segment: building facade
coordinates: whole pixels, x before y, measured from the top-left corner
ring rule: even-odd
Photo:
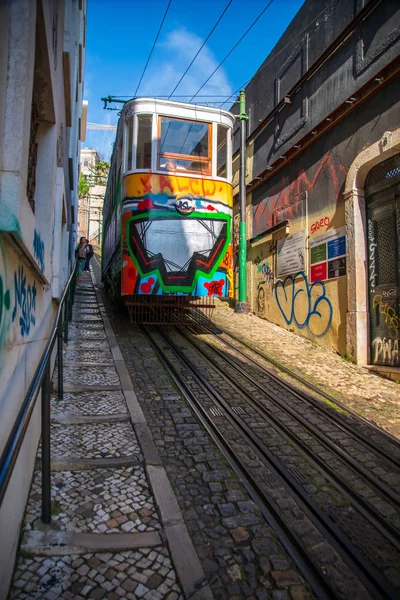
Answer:
[[[78,196],[79,141],[82,136],[82,101],[85,46],[86,0],[4,0],[0,6],[0,453],[3,452],[54,324],[58,303],[70,273],[74,258]],[[40,433],[40,400],[33,414],[0,510],[0,527],[2,543],[0,550],[0,597],[6,597],[18,543],[19,532],[31,481]]]
[[[96,166],[100,159],[96,149],[81,148],[80,171],[84,176],[89,185],[89,189],[86,195],[80,198],[78,212],[78,238],[82,236],[86,237],[99,250],[101,247],[102,223],[102,215],[106,185],[107,175],[97,175]]]
[[[390,0],[307,0],[246,88],[248,121],[246,151],[247,215],[247,279],[248,301],[254,313],[337,352],[362,365],[368,365],[400,379],[400,108],[399,95],[400,5]],[[236,152],[234,182],[238,183],[238,156]],[[234,135],[234,149],[238,150],[239,130]]]

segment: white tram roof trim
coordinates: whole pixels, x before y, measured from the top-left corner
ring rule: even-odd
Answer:
[[[233,127],[235,122],[235,116],[230,112],[223,109],[194,104],[154,98],[140,98],[128,101],[124,106],[122,110],[121,116],[125,119],[134,114],[141,113],[151,114],[155,113],[160,115],[181,118],[195,119],[200,121],[215,122],[223,124],[229,127]]]

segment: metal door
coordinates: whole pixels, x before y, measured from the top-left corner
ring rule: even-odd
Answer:
[[[400,216],[400,185],[389,182],[384,187],[383,182],[378,186],[382,190],[367,194],[368,260],[369,298],[371,354],[371,364],[400,367]]]

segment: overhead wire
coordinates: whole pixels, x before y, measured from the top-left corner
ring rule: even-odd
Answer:
[[[182,81],[200,53],[203,48],[213,33],[225,14],[231,4],[233,0],[229,0],[229,1],[225,8],[218,19],[210,32],[199,49],[194,57],[174,88],[171,93],[167,98],[170,99]]]
[[[262,71],[268,64],[274,60],[285,50],[299,37],[316,21],[334,4],[337,3],[337,0],[332,0],[332,2],[327,6],[295,36],[282,48],[268,60],[262,64],[256,72],[246,83],[242,85],[229,97],[227,101],[221,103],[218,107],[222,107],[223,105],[228,103],[230,98],[234,99],[238,95],[241,90],[246,88],[246,87],[254,77]]]
[[[166,9],[161,23],[148,58],[145,66],[141,76],[134,95],[136,97],[141,83],[145,73],[155,47],[159,36],[163,26],[165,20],[171,4],[172,0],[169,0],[168,4]]]
[[[236,43],[224,58],[203,84],[189,101],[190,103],[205,86],[208,82],[219,69],[222,65],[251,30],[258,21],[273,2],[275,0],[270,0],[266,7],[265,7],[257,17],[246,31]]]

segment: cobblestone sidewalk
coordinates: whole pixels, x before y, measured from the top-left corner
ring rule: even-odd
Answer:
[[[383,378],[362,367],[353,364],[345,360],[337,354],[290,332],[266,320],[253,315],[238,314],[224,303],[218,303],[212,318],[214,323],[238,336],[239,331],[242,339],[273,358],[278,362],[323,390],[356,412],[400,439],[400,384]]]
[[[61,401],[54,393],[51,400],[52,498],[52,524],[45,527],[41,521],[41,474],[39,460],[34,476],[25,516],[22,540],[9,596],[11,600],[101,599],[114,600],[118,598],[156,600],[177,600],[190,596],[197,599],[213,598],[168,480],[133,390],[131,381],[103,308],[99,303],[89,274],[85,274],[83,281],[78,284],[70,329],[70,341],[64,354],[64,397]],[[57,380],[52,384],[57,390]]]

